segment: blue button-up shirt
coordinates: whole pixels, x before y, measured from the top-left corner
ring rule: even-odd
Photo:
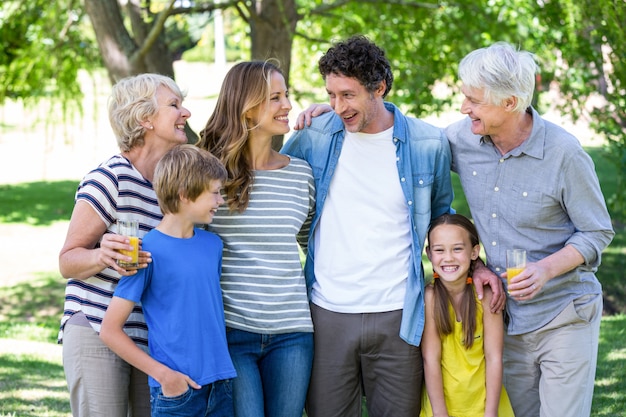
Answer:
[[[453,198],[453,191],[450,178],[450,168],[451,158],[449,145],[441,130],[418,119],[403,115],[397,107],[390,103],[385,103],[385,107],[394,114],[393,140],[396,147],[396,155],[398,178],[409,210],[412,240],[412,257],[408,273],[400,336],[408,343],[419,347],[424,326],[424,276],[421,256],[429,225],[432,219],[450,211]],[[329,190],[330,184],[338,162],[345,136],[345,129],[341,118],[332,111],[313,119],[311,126],[296,132],[284,146],[281,152],[306,160],[311,166],[315,180],[317,194],[316,199],[316,211],[309,236],[309,241],[305,272],[309,290],[315,280],[314,267],[314,231],[319,222]]]

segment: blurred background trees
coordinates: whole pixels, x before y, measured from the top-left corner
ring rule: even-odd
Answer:
[[[574,120],[585,118],[606,141],[605,149],[609,161],[618,167],[618,191],[609,201],[614,216],[626,220],[626,62],[626,0],[459,0],[455,1],[405,0],[73,0],[4,0],[0,6],[0,106],[7,100],[20,100],[27,104],[50,98],[60,103],[63,108],[79,108],[82,94],[78,78],[79,71],[92,71],[105,68],[111,83],[126,76],[143,72],[157,72],[175,77],[173,63],[178,59],[214,62],[277,58],[286,74],[293,99],[303,103],[326,101],[323,83],[317,69],[317,61],[332,42],[358,33],[366,35],[386,50],[394,70],[395,82],[389,98],[409,113],[419,117],[458,108],[457,64],[471,50],[503,40],[535,53],[541,68],[535,104],[540,112],[555,107]]]

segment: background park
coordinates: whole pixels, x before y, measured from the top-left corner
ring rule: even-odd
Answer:
[[[196,1],[172,0],[4,0],[0,6],[0,292],[0,416],[70,416],[69,403],[56,336],[62,311],[64,282],[57,270],[57,255],[64,240],[77,183],[84,174],[117,150],[106,115],[106,99],[112,83],[125,76],[143,72],[156,72],[172,76],[188,93],[184,104],[193,112],[187,129],[191,142],[210,114],[223,75],[231,64],[240,60],[278,58],[288,78],[292,101],[291,124],[302,107],[327,100],[315,63],[333,40],[363,33],[385,49],[394,69],[395,82],[389,98],[406,112],[442,127],[459,118],[459,91],[455,74],[458,62],[469,51],[503,39],[535,53],[541,68],[535,105],[545,117],[560,124],[577,136],[594,161],[617,235],[605,252],[598,276],[603,285],[605,305],[592,416],[626,416],[626,286],[623,279],[626,268],[626,55],[626,0],[459,0],[455,1],[407,0],[200,0]],[[454,179],[457,211],[469,215],[458,180]]]

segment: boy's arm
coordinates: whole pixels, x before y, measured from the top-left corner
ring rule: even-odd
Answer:
[[[486,361],[486,400],[485,417],[491,417],[489,416],[497,417],[502,386],[503,372],[503,364],[502,360],[503,350],[503,338],[504,336],[502,312],[492,313],[489,309],[490,302],[493,295],[489,288],[485,288],[485,296],[482,301],[483,309],[484,349],[484,353]]]
[[[170,397],[180,395],[186,392],[189,386],[196,389],[201,387],[187,376],[179,372],[175,371],[155,360],[136,345],[133,341],[123,330],[124,325],[135,305],[133,301],[114,296],[108,307],[101,325],[100,338],[111,350],[131,365],[151,376],[161,384],[163,395]]]
[[[443,387],[443,379],[441,365],[441,340],[435,324],[433,303],[434,293],[433,288],[429,286],[425,290],[425,325],[421,345],[424,367],[424,373],[427,392],[431,405],[434,416],[448,416]]]

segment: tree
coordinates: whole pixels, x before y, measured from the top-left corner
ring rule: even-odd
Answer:
[[[574,118],[584,113],[591,118],[593,127],[608,137],[611,157],[618,167],[618,191],[626,184],[626,107],[624,89],[626,78],[624,23],[626,4],[623,0],[458,0],[454,1],[414,0],[85,0],[66,0],[47,4],[42,0],[5,0],[0,7],[0,105],[7,96],[29,99],[50,95],[69,100],[81,97],[75,75],[77,69],[103,63],[112,82],[124,76],[149,71],[174,76],[173,63],[184,49],[192,46],[196,40],[189,39],[174,48],[173,32],[184,33],[188,27],[184,17],[191,14],[208,16],[217,9],[231,9],[247,23],[251,59],[279,58],[294,99],[326,100],[322,81],[316,69],[318,58],[333,40],[359,33],[367,35],[386,50],[393,66],[395,79],[390,99],[417,117],[453,107],[457,90],[456,69],[461,58],[471,50],[499,40],[509,41],[537,54],[542,63],[542,84],[557,82],[565,99],[563,109]],[[626,197],[622,191],[611,200],[614,212],[626,220]],[[90,18],[102,61],[94,55],[93,40],[81,26],[85,14]],[[603,104],[592,109],[583,107],[594,94],[603,98]],[[437,93],[445,85],[445,94]]]

